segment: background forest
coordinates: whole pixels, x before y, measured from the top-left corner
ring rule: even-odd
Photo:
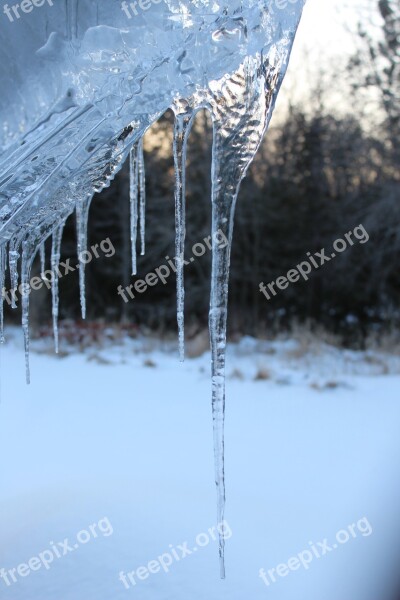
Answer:
[[[378,4],[370,1],[357,12],[357,24],[349,34],[353,45],[340,64],[331,59],[308,76],[308,68],[315,57],[302,53],[303,73],[294,68],[289,72],[286,96],[272,122],[271,128],[241,189],[237,210],[233,249],[230,294],[230,334],[260,334],[281,330],[305,321],[337,333],[352,344],[362,344],[365,338],[382,330],[396,330],[400,316],[400,273],[398,267],[400,248],[399,174],[400,154],[400,66],[399,62],[400,1],[380,0]],[[163,333],[176,330],[175,303],[175,277],[171,276],[166,285],[158,285],[127,303],[117,293],[118,285],[125,287],[137,279],[131,277],[129,212],[129,168],[126,164],[111,186],[93,199],[89,221],[89,246],[109,237],[117,252],[112,258],[99,257],[86,267],[88,320],[131,323],[133,327],[148,328]],[[138,278],[143,277],[174,256],[174,179],[172,149],[172,114],[168,113],[148,132],[145,142],[147,210],[146,254],[138,260]],[[210,173],[212,126],[207,113],[198,116],[189,142],[187,196],[187,250],[210,234]],[[361,224],[369,234],[369,244],[356,245],[311,274],[309,281],[294,284],[268,301],[259,291],[260,282],[268,283],[285,274],[312,253],[332,246],[333,241]],[[186,268],[186,311],[189,337],[207,325],[211,252],[207,253]],[[78,278],[76,272],[60,280],[60,318],[80,320]],[[31,295],[32,325],[41,326],[50,322],[51,293],[44,289]],[[62,247],[63,257],[76,260],[75,219],[71,217],[65,231]],[[335,100],[339,81],[342,97]]]

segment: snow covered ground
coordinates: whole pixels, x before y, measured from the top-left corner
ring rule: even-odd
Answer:
[[[140,599],[275,600],[393,600],[399,561],[400,505],[400,358],[374,353],[355,353],[320,344],[304,349],[296,341],[260,342],[247,338],[230,348],[228,362],[226,444],[227,508],[226,581],[219,581],[217,544],[208,530],[216,524],[208,354],[181,364],[169,347],[125,338],[122,344],[107,344],[80,353],[70,350],[60,359],[50,355],[48,340],[34,342],[31,360],[32,385],[25,386],[21,332],[11,329],[7,345],[1,348],[0,461],[0,568],[4,569],[10,585],[0,578],[0,597],[5,600],[100,600]],[[261,567],[271,572],[268,587],[259,574]],[[135,586],[126,576],[134,570]],[[315,547],[323,557],[310,557]],[[89,527],[97,523],[96,535]]]

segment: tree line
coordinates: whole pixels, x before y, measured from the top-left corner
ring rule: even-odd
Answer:
[[[348,114],[339,114],[325,107],[316,89],[316,101],[311,110],[300,103],[291,105],[284,118],[273,124],[241,188],[236,215],[230,285],[230,332],[257,334],[288,326],[295,321],[309,320],[334,330],[368,332],[370,328],[397,324],[400,304],[400,277],[398,265],[400,245],[399,181],[400,73],[399,49],[400,0],[379,0],[378,7],[383,23],[380,38],[359,25],[359,49],[349,62],[346,73],[352,89]],[[142,328],[170,331],[176,329],[174,276],[127,303],[117,293],[118,286],[127,287],[174,256],[174,177],[172,147],[173,115],[168,113],[148,133],[145,142],[147,208],[146,255],[138,259],[138,278],[131,277],[129,209],[129,170],[126,164],[110,187],[93,199],[89,219],[89,245],[110,237],[117,252],[111,258],[101,257],[87,265],[87,302],[89,319],[130,322]],[[187,251],[210,234],[210,186],[212,125],[206,112],[198,114],[189,142],[187,162]],[[284,275],[315,252],[332,247],[333,242],[361,224],[369,234],[369,243],[354,245],[303,280],[291,285],[269,300],[260,292],[260,282],[268,283]],[[206,326],[208,314],[211,264],[211,254],[207,253],[186,267],[186,315],[189,334]],[[60,282],[60,318],[79,319],[78,277],[72,274]],[[50,295],[45,290],[31,297],[34,322],[41,323],[49,319]],[[72,217],[66,225],[62,247],[63,257],[76,256],[75,223]],[[371,87],[375,90],[373,113],[377,127],[364,128],[361,111]]]

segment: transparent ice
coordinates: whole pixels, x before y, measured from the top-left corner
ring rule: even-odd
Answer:
[[[58,0],[11,18],[0,12],[0,111],[2,127],[0,131],[0,283],[3,288],[8,268],[11,288],[17,290],[19,283],[29,285],[32,261],[39,250],[44,260],[43,242],[52,235],[51,266],[58,266],[63,223],[76,210],[82,315],[86,314],[84,262],[80,259],[87,246],[87,219],[92,195],[108,186],[129,155],[131,163],[132,273],[136,273],[138,223],[141,254],[145,249],[145,181],[142,138],[149,126],[171,107],[176,116],[174,151],[176,174],[176,252],[179,344],[181,360],[184,354],[184,283],[183,260],[185,237],[185,172],[187,139],[197,110],[208,109],[213,121],[212,202],[212,232],[222,231],[230,243],[223,248],[213,235],[212,279],[209,320],[212,357],[212,404],[215,456],[215,474],[218,496],[218,521],[223,522],[225,502],[224,462],[225,367],[228,279],[235,206],[240,185],[266,131],[286,68],[305,0],[155,0],[132,12],[129,4],[114,0]],[[22,294],[22,304],[27,376],[29,381],[29,294]],[[53,320],[57,349],[58,284],[53,282]],[[224,574],[224,541],[221,536],[219,549],[222,578]],[[3,317],[0,311],[1,335]]]

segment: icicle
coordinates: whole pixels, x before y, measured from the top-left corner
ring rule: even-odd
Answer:
[[[212,404],[214,439],[215,476],[217,489],[217,509],[218,523],[224,522],[225,500],[224,443],[225,397],[225,364],[228,288],[231,243],[233,227],[233,217],[237,194],[233,172],[230,181],[224,181],[218,175],[223,157],[218,154],[216,142],[213,151],[213,168],[215,175],[213,183],[212,222],[212,273],[210,307],[209,322],[212,358]],[[224,550],[225,542],[222,534],[219,538],[220,570],[221,578],[225,578]],[[224,245],[220,243],[222,235],[230,242]]]
[[[30,375],[29,352],[30,339],[29,334],[29,293],[21,293],[22,301],[22,326],[24,337],[25,358],[26,378],[27,384],[30,384]],[[22,290],[28,290],[29,288],[31,267],[34,256],[31,245],[25,241],[22,246],[21,278]]]
[[[185,355],[184,340],[184,300],[185,296],[184,281],[184,254],[186,231],[186,215],[185,200],[186,178],[186,166],[187,144],[192,122],[192,110],[188,113],[175,114],[174,139],[175,184],[175,220],[176,236],[175,240],[176,258],[177,290],[177,318],[179,338],[179,355],[182,363]]]
[[[139,179],[137,155],[138,155],[138,144],[136,143],[132,148],[130,152],[130,216],[131,238],[132,268],[132,275],[137,275],[137,252],[136,248],[137,242],[138,208],[138,191]]]
[[[217,487],[218,522],[224,522],[225,505],[224,429],[225,415],[225,365],[229,272],[235,208],[241,182],[258,149],[271,115],[277,79],[273,72],[264,70],[266,65],[258,64],[256,60],[249,59],[224,85],[223,96],[216,99],[210,93],[210,101],[213,117],[212,182],[212,267],[209,324],[210,330],[212,373],[212,401],[214,441],[215,480]],[[225,541],[223,535],[219,536],[219,546],[221,577],[225,578]]]
[[[65,0],[66,22],[66,27],[67,39],[71,40],[75,40],[77,37],[77,25],[78,21],[77,0]]]
[[[40,254],[40,259],[41,269],[40,274],[43,279],[43,274],[45,271],[45,243],[43,242],[40,246],[39,250]]]
[[[145,253],[145,229],[146,221],[145,223],[146,215],[146,193],[145,170],[144,158],[143,143],[143,137],[138,144],[138,154],[137,158],[138,166],[139,189],[140,201],[140,225],[141,247],[141,255],[143,256]]]
[[[78,33],[78,0],[72,0],[72,17],[71,21],[72,29],[72,38],[76,40]]]
[[[78,201],[76,208],[77,243],[77,251],[79,263],[79,275],[80,297],[82,319],[86,319],[86,307],[85,284],[85,261],[83,260],[83,256],[87,251],[87,231],[88,217],[92,196],[87,196],[82,200]]]
[[[0,248],[0,289],[1,293],[0,304],[0,343],[4,343],[5,340],[4,335],[4,291],[5,293],[4,286],[5,282],[6,262],[6,248],[3,244]]]
[[[225,195],[220,181],[215,178],[213,185],[212,223],[213,243],[211,293],[210,304],[209,323],[212,359],[212,405],[214,448],[215,478],[217,489],[217,523],[224,522],[225,502],[224,435],[225,407],[225,362],[226,340],[228,273],[229,269],[229,245],[222,249],[216,242],[215,233],[222,228],[230,237],[230,231],[232,224],[230,213],[233,209],[233,198]],[[221,578],[225,578],[225,541],[222,535],[219,535],[220,572]],[[213,165],[217,167],[219,158],[214,152]]]
[[[240,70],[227,80],[223,90],[223,102],[219,94],[216,102],[211,94],[211,104],[214,124],[213,131],[212,166],[212,271],[209,321],[212,361],[212,399],[215,475],[217,490],[218,523],[224,522],[225,502],[224,442],[225,400],[225,366],[229,271],[235,207],[241,182],[258,148],[268,122],[271,96],[266,93],[266,79],[260,76],[261,70],[256,61],[248,60]],[[224,537],[220,534],[219,546],[221,579],[225,577],[224,545]]]
[[[52,310],[53,326],[55,349],[57,355],[59,351],[59,334],[58,325],[59,303],[59,279],[58,270],[61,252],[61,245],[64,223],[55,230],[52,237],[51,260],[51,269],[53,274],[52,279]]]
[[[16,294],[18,287],[18,262],[20,255],[16,248],[18,247],[15,242],[10,243],[9,256],[9,268],[10,272],[11,292],[11,309],[17,309],[16,300]]]

